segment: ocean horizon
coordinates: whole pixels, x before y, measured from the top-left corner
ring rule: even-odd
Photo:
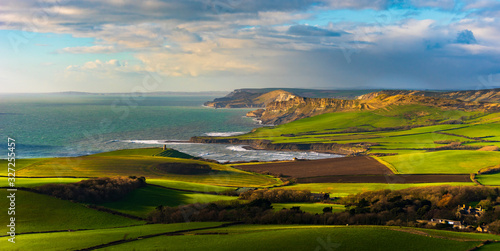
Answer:
[[[177,143],[171,141],[186,141],[195,136],[227,136],[246,133],[254,128],[263,126],[252,119],[245,117],[245,113],[254,109],[216,109],[204,107],[203,103],[217,97],[215,96],[145,96],[139,97],[132,94],[111,95],[77,94],[70,95],[60,94],[12,94],[0,96],[0,134],[5,138],[10,137],[16,139],[16,158],[72,157],[122,149],[150,147],[160,147],[168,141],[167,146],[195,156],[221,161],[284,160],[296,158],[312,159],[337,157],[341,155],[307,152],[287,152],[252,150],[245,149],[241,146],[212,144]],[[7,147],[6,144],[0,144],[2,149]]]

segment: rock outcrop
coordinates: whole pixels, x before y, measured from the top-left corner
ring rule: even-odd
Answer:
[[[367,143],[337,144],[338,143],[273,143],[268,140],[240,140],[236,138],[205,137],[193,137],[189,140],[194,143],[204,143],[233,144],[246,145],[252,149],[280,151],[310,151],[328,153],[347,155],[361,155],[365,154],[371,145]]]
[[[225,97],[217,99],[211,102],[206,102],[205,105],[209,107],[218,108],[260,108],[266,107],[266,105],[272,102],[279,101],[287,101],[297,96],[289,92],[281,90],[276,90],[268,92],[263,94],[259,93],[243,92],[245,91],[236,90]]]
[[[450,99],[455,99],[463,101],[476,102],[485,102],[500,103],[500,87],[495,89],[474,90],[458,91],[450,91],[446,92],[428,91],[402,90],[386,90],[378,92],[375,92],[358,96],[358,99],[365,100],[369,100],[374,98],[380,95],[387,95],[391,96],[400,95],[410,95],[415,96],[434,97]]]
[[[287,101],[277,101],[267,104],[266,109],[259,118],[263,124],[281,124],[304,118],[332,112],[365,111],[373,110],[395,105],[408,105],[415,104],[436,107],[444,110],[457,109],[471,111],[475,110],[485,112],[500,111],[500,103],[473,102],[442,98],[411,95],[402,95],[398,94],[393,96],[382,93],[370,97],[371,99],[362,98],[355,100],[346,100],[326,98],[311,98],[295,97]]]

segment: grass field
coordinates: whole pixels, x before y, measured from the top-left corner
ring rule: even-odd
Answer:
[[[16,232],[19,233],[57,230],[94,229],[144,224],[145,222],[135,220],[102,212],[87,208],[80,204],[54,198],[49,196],[18,190],[16,193]],[[0,206],[5,209],[5,213],[0,214],[0,222],[7,223],[10,216],[7,214],[8,202],[6,198],[8,194],[5,189],[0,189],[0,195],[3,199],[0,202]],[[1,230],[6,230],[6,224],[2,224]],[[8,231],[2,231],[3,235]]]
[[[269,186],[280,184],[280,181],[272,177],[263,175],[250,173],[227,166],[213,163],[187,159],[165,157],[149,156],[148,154],[155,152],[159,149],[147,148],[145,149],[131,149],[80,157],[44,159],[27,163],[23,169],[17,171],[17,176],[30,177],[100,177],[123,176],[144,176],[148,179],[164,179],[223,186],[250,186],[254,187]],[[183,175],[168,173],[157,169],[158,165],[169,162],[202,164],[209,165],[213,170],[209,174],[187,175]]]
[[[152,156],[158,154],[159,154],[164,151],[163,150],[162,148],[138,148],[134,149],[125,149],[113,151],[94,154],[92,155],[95,156],[101,156],[99,157],[110,156]]]
[[[500,250],[500,243],[496,242],[498,243],[491,243],[481,247],[478,249],[476,250],[481,251],[495,251]]]
[[[101,204],[100,205],[117,211],[141,217],[145,217],[147,213],[153,210],[159,205],[168,206],[172,206],[172,207],[185,204],[200,203],[205,203],[222,200],[233,200],[238,198],[236,197],[226,196],[206,194],[195,193],[178,191],[169,189],[152,186],[149,186],[137,189],[132,192],[125,198],[115,202],[109,202]]]
[[[496,186],[500,186],[500,173],[495,173],[497,174],[489,174],[477,175],[476,178],[480,184],[481,183],[483,185]]]
[[[289,186],[279,187],[279,189],[307,190],[316,193],[329,193],[331,197],[341,197],[349,195],[368,191],[385,190],[385,189],[398,190],[413,187],[438,186],[442,185],[461,186],[470,186],[475,184],[471,182],[465,183],[461,183],[457,182],[455,183],[427,183],[405,184],[397,184],[375,183],[320,183],[300,184],[296,184]]]
[[[60,183],[58,184],[70,183],[74,183],[83,180],[82,178],[17,178],[16,177],[15,182],[16,187],[27,187],[27,188],[39,186],[47,184],[53,184]],[[8,178],[6,177],[0,177],[0,187],[6,187],[9,185],[8,182]]]
[[[136,226],[130,227],[103,229],[69,232],[49,233],[45,233],[22,235],[16,236],[16,243],[11,245],[7,241],[7,237],[0,237],[0,241],[2,244],[2,250],[77,250],[124,239],[132,239],[151,234],[165,233],[183,230],[217,226],[223,224],[219,222],[198,222],[195,223],[160,224]],[[136,249],[141,251],[141,248]]]
[[[274,210],[278,211],[284,208],[289,209],[293,207],[300,207],[300,210],[311,213],[316,214],[316,213],[321,214],[323,213],[323,209],[326,207],[332,207],[332,212],[341,212],[345,210],[345,206],[343,205],[334,204],[318,203],[273,203],[272,205]]]
[[[480,244],[480,240],[462,240],[442,238],[435,236],[425,236],[420,234],[412,229],[404,229],[385,227],[371,227],[357,226],[353,227],[323,226],[265,226],[254,225],[250,226],[236,226],[219,229],[197,231],[194,233],[208,233],[203,235],[162,236],[136,241],[122,245],[116,245],[102,250],[157,250],[161,249],[172,250],[186,249],[186,244],[190,250],[322,250],[455,250],[467,250]]]
[[[241,139],[249,139],[270,140],[274,143],[336,143],[343,144],[370,143],[375,145],[370,147],[369,153],[399,154],[380,158],[393,166],[402,174],[428,174],[432,173],[445,174],[466,174],[475,172],[484,167],[492,166],[500,162],[500,152],[477,152],[473,150],[462,150],[462,149],[428,152],[437,148],[445,146],[451,142],[459,142],[465,146],[475,146],[500,145],[500,113],[484,114],[454,110],[442,110],[428,106],[410,105],[403,105],[365,112],[346,112],[330,113],[302,119],[278,126],[260,128],[251,133],[235,137]],[[430,121],[448,121],[451,120],[462,121],[457,124],[430,125]],[[377,128],[391,128],[406,125],[412,125],[419,126],[411,129],[397,128],[386,130],[377,130]],[[473,115],[477,117],[466,117]]]
[[[172,180],[160,179],[148,179],[146,183],[151,184],[162,186],[168,188],[180,189],[185,190],[201,192],[215,192],[217,193],[227,191],[235,190],[235,187],[228,187],[211,185],[203,184],[188,182]]]
[[[15,170],[18,171],[24,168],[25,167],[38,162],[45,160],[48,160],[45,158],[34,158],[32,159],[16,159],[15,162]],[[8,168],[7,170],[8,161],[5,159],[0,159],[0,164],[2,167],[6,167],[0,170],[0,175],[5,176],[7,175]]]
[[[449,150],[447,151],[443,151],[408,154],[382,157],[382,159],[392,165],[402,174],[423,174],[427,173],[446,174],[461,174],[474,173],[482,168],[497,165],[500,161],[500,152],[489,152],[466,150],[457,151]]]

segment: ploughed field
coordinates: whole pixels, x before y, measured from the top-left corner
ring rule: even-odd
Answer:
[[[287,177],[296,179],[298,183],[384,183],[393,184],[416,183],[466,182],[471,182],[468,174],[394,174],[389,168],[370,156],[358,156],[356,157],[349,157],[315,160],[306,160],[286,162],[279,162],[250,165],[239,165],[237,168],[247,171],[259,173],[268,173],[277,176]]]

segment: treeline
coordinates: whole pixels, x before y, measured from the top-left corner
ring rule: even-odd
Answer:
[[[259,199],[264,199],[269,201],[273,203],[296,202],[311,202],[315,200],[310,191],[306,190],[299,190],[277,189],[271,189],[273,190],[265,189],[260,190],[251,190],[241,193],[239,196],[240,199],[252,201]]]
[[[222,201],[205,204],[193,204],[176,207],[169,207],[159,206],[154,211],[149,213],[147,218],[150,223],[174,223],[196,221],[222,221],[231,221],[242,222],[250,224],[323,224],[321,219],[326,217],[326,215],[332,215],[331,213],[322,215],[306,213],[300,210],[292,210],[286,209],[278,211],[273,211],[270,200],[262,199],[257,199],[247,203],[240,201]]]
[[[274,193],[267,191],[255,191],[243,193],[240,198],[251,201],[248,203],[242,201],[218,202],[203,204],[193,204],[176,207],[169,207],[159,206],[147,216],[149,221],[155,223],[168,223],[192,221],[239,221],[251,224],[300,224],[343,225],[347,224],[358,225],[389,225],[431,227],[417,221],[436,218],[461,221],[472,226],[489,225],[489,232],[500,233],[500,192],[498,188],[482,187],[460,187],[442,186],[436,187],[412,188],[395,191],[387,190],[368,192],[346,197],[339,201],[347,207],[344,212],[331,213],[331,209],[326,207],[321,214],[313,214],[301,211],[300,208],[284,209],[278,211],[272,210],[271,202],[311,201],[312,198],[307,191],[302,193],[296,191],[295,196],[289,197],[284,190]],[[480,217],[457,214],[458,206],[471,202],[477,202],[485,211]],[[286,197],[292,199],[286,201]]]
[[[345,205],[350,216],[355,221],[350,224],[376,224],[399,225],[418,226],[417,220],[429,220],[437,218],[460,221],[472,226],[492,224],[492,229],[500,218],[500,192],[499,188],[486,187],[467,187],[440,186],[438,187],[430,187],[410,188],[396,191],[386,190],[370,192],[349,196],[341,199],[341,203]],[[478,217],[471,215],[465,215],[457,214],[458,205],[467,205],[473,202],[478,202],[477,206],[482,207],[485,211]]]
[[[62,199],[85,203],[91,203],[96,204],[105,202],[118,200],[124,197],[129,193],[138,188],[146,186],[146,181],[144,177],[139,177],[131,176],[129,177],[95,178],[81,181],[79,182],[67,184],[48,184],[35,188],[38,192]]]

